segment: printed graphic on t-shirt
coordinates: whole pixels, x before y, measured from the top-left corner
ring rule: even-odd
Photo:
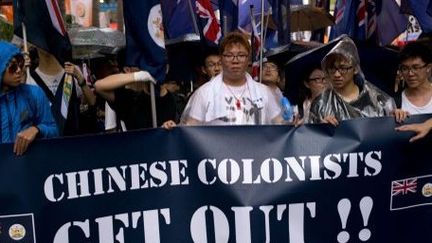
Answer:
[[[231,124],[236,124],[240,125],[247,124],[255,124],[255,116],[258,110],[254,107],[256,107],[251,99],[248,94],[245,96],[238,99],[230,94],[226,94],[224,100],[225,109],[229,112],[227,117],[220,118],[221,121]]]

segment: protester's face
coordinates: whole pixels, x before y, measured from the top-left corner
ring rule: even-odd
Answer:
[[[205,60],[205,65],[203,68],[203,72],[211,78],[217,75],[222,71],[222,67],[221,58],[219,55],[209,55]]]
[[[316,97],[320,94],[328,87],[328,83],[325,76],[324,72],[320,69],[316,69],[311,72],[311,73],[308,78],[309,79],[305,81],[305,86],[311,91],[312,97]]]
[[[262,77],[263,82],[277,84],[280,80],[279,72],[278,68],[276,64],[271,62],[267,62],[263,64],[263,69],[262,71],[263,75],[263,79]]]
[[[400,66],[400,72],[407,85],[409,88],[413,88],[418,87],[423,84],[428,83],[428,80],[431,75],[432,64],[427,64],[423,62],[421,58],[416,57],[414,58],[410,58],[403,61]]]
[[[239,43],[234,43],[234,44],[226,46],[222,56],[222,66],[224,79],[234,80],[232,81],[243,80],[245,77],[246,71],[248,67],[249,58],[249,54],[247,50],[244,46]]]
[[[333,88],[337,90],[337,89],[341,89],[345,87],[349,84],[354,82],[354,75],[355,75],[357,71],[350,61],[346,60],[337,60],[339,61],[335,61],[334,65],[330,67],[326,70],[328,74]]]
[[[22,58],[12,58],[10,62],[3,75],[3,90],[6,90],[10,88],[16,87],[21,83],[22,83],[24,75],[24,59]]]

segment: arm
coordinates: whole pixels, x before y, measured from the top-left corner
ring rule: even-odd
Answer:
[[[419,123],[404,125],[396,128],[396,131],[408,131],[415,132],[416,134],[414,137],[410,138],[409,142],[413,142],[422,138],[426,136],[432,129],[432,118],[429,119],[422,123]]]
[[[79,67],[69,62],[65,62],[65,72],[72,75],[76,80],[82,91],[86,102],[90,105],[94,105],[96,102],[96,97],[94,94],[87,85],[84,77]]]
[[[34,101],[37,107],[33,125],[19,132],[16,137],[14,146],[13,151],[18,155],[22,155],[28,148],[31,143],[38,137],[46,138],[50,138],[58,136],[58,131],[57,126],[52,115],[50,107],[48,100],[41,90],[37,89],[38,90],[32,94],[36,97]]]
[[[104,98],[110,102],[113,102],[115,99],[114,90],[118,88],[123,87],[128,84],[135,82],[146,81],[150,81],[154,83],[156,82],[152,76],[148,72],[144,71],[138,71],[140,72],[128,73],[123,73],[111,75],[100,80],[96,81],[95,86],[97,92]]]

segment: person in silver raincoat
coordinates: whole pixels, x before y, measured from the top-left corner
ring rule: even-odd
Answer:
[[[354,43],[350,38],[346,37],[339,42],[324,58],[321,63],[326,75],[330,82],[330,88],[325,91],[311,103],[309,123],[330,123],[337,126],[339,121],[361,117],[375,117],[388,116],[393,114],[396,107],[394,100],[388,95],[369,82],[365,80],[364,75],[360,67],[360,62],[357,49]]]

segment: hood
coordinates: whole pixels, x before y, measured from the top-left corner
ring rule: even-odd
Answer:
[[[13,45],[8,42],[0,41],[0,87],[2,86],[3,80],[3,76],[6,69],[7,68],[10,61],[14,56],[18,55],[22,54],[21,53],[20,49]]]
[[[323,70],[325,70],[332,64],[330,60],[333,59],[332,56],[336,55],[340,55],[344,57],[346,59],[351,61],[354,68],[356,68],[358,71],[357,75],[355,75],[354,79],[356,83],[361,82],[364,80],[364,75],[361,69],[360,64],[360,60],[357,48],[353,40],[348,37],[345,37],[337,43],[329,52],[323,59],[321,63]]]

